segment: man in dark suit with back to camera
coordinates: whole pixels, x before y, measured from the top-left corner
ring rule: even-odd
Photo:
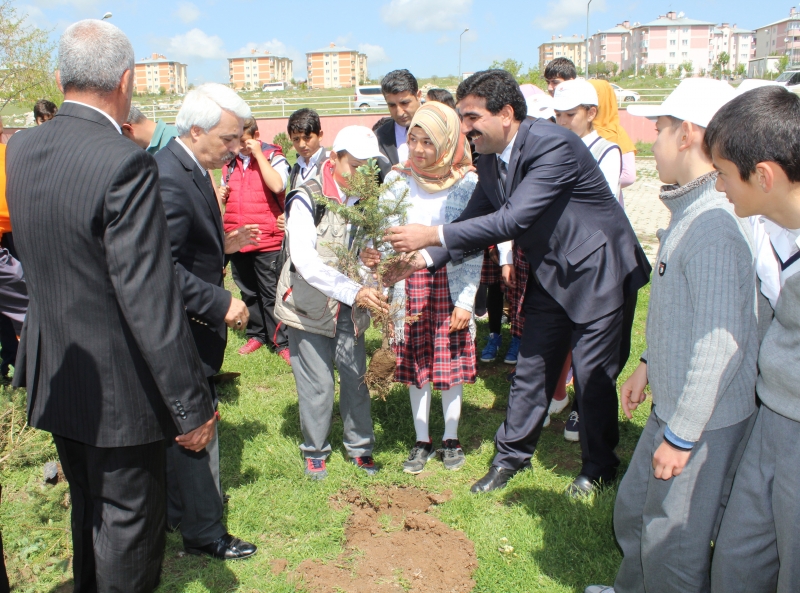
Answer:
[[[236,252],[247,244],[257,244],[258,225],[245,225],[224,235],[220,210],[208,169],[218,169],[233,158],[240,148],[243,121],[250,116],[250,108],[233,90],[220,84],[203,84],[187,94],[176,119],[178,135],[154,156],[158,165],[161,193],[168,224],[173,257],[192,333],[216,405],[215,386],[211,379],[221,368],[226,347],[228,327],[241,330],[246,327],[249,316],[247,306],[223,287],[224,254]],[[229,534],[222,522],[223,502],[219,477],[219,452],[216,432],[207,448],[201,452],[188,451],[173,444],[167,445],[167,523],[170,528],[180,529],[187,552],[226,560],[246,558],[256,553],[256,546]]]
[[[7,149],[8,199],[17,249],[24,264],[30,302],[23,328],[14,379],[15,385],[27,387],[29,424],[52,434],[71,491],[74,592],[150,592],[156,587],[164,550],[165,514],[165,439],[193,451],[202,451],[213,436],[216,421],[209,389],[186,317],[171,255],[167,224],[159,192],[157,167],[153,157],[122,136],[120,127],[128,116],[133,88],[134,52],[128,37],[110,23],[86,19],[67,28],[59,41],[58,78],[66,98],[58,114],[48,123],[12,137]]]
[[[526,119],[526,103],[515,79],[502,69],[475,73],[458,86],[457,97],[463,132],[474,140],[476,150],[484,156],[478,163],[479,184],[466,208],[455,222],[438,227],[411,225],[389,229],[387,236],[397,250],[411,252],[427,247],[433,270],[490,245],[513,239],[523,250],[532,270],[524,301],[525,326],[516,373],[510,392],[506,419],[495,436],[497,452],[489,472],[471,487],[473,492],[484,492],[503,487],[514,474],[529,467],[565,357],[572,350],[575,392],[581,409],[580,437],[583,467],[567,491],[578,497],[615,478],[619,461],[614,451],[619,439],[616,379],[621,369],[623,316],[635,293],[649,281],[650,266],[628,220],[608,186],[594,158],[577,135],[544,119]],[[405,273],[427,266],[421,254],[417,253]]]

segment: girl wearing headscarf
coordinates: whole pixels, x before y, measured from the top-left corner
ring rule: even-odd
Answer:
[[[437,452],[429,433],[429,419],[432,389],[441,390],[445,429],[442,439],[442,460],[446,469],[455,470],[463,466],[465,459],[457,435],[461,409],[463,384],[476,382],[473,307],[481,273],[483,255],[479,254],[458,265],[449,264],[433,274],[424,268],[394,286],[393,303],[406,301],[395,323],[395,351],[398,357],[394,381],[408,385],[417,439],[404,466],[404,472],[418,474]],[[433,226],[449,223],[459,216],[467,204],[477,184],[477,176],[473,168],[468,140],[460,131],[460,122],[455,110],[443,104],[431,102],[418,109],[410,125],[408,133],[409,160],[395,166],[385,181],[395,198],[405,194],[408,205],[407,222]],[[406,323],[406,316],[418,319]]]
[[[588,81],[594,86],[598,96],[598,114],[593,123],[594,130],[602,137],[618,145],[622,153],[622,169],[619,180],[620,186],[620,193],[618,197],[623,207],[622,189],[633,184],[636,180],[635,146],[620,123],[616,94],[610,84],[604,80],[593,79]]]

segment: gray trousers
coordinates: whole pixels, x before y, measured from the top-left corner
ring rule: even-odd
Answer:
[[[288,331],[290,357],[298,394],[301,428],[304,440],[300,447],[304,457],[324,459],[331,454],[330,434],[334,400],[334,363],[339,372],[340,382],[340,412],[343,422],[343,438],[346,451],[350,458],[372,455],[374,440],[370,395],[363,378],[366,371],[365,338],[362,334],[356,340],[351,307],[341,304],[335,337],[331,338],[290,327]]]
[[[800,423],[782,416],[762,405],[734,481],[730,499],[721,526],[713,561],[711,580],[713,593],[790,593],[800,590],[800,468]]]
[[[709,569],[711,561],[711,544],[727,481],[736,469],[737,450],[745,437],[750,424],[749,419],[722,429],[705,431],[694,447],[689,460],[681,474],[666,481],[655,478],[652,463],[654,452],[664,441],[665,423],[653,412],[649,417],[618,491],[614,512],[614,524],[616,539],[623,553],[623,559],[614,586],[615,593],[700,593],[709,591]]]
[[[22,268],[19,262],[11,256],[7,250],[0,248],[0,314],[10,319],[18,336],[20,332],[28,306],[28,294]]]
[[[214,437],[202,452],[194,452],[180,446],[171,439],[167,439],[166,457],[167,463],[167,525],[173,528],[179,527],[183,538],[184,544],[189,547],[204,546],[224,535],[227,531],[222,522],[223,514],[223,506],[219,470],[219,456],[218,435],[215,427]],[[214,385],[209,381],[212,395],[216,399]]]

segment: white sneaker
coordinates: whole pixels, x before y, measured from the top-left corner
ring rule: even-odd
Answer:
[[[570,405],[570,401],[569,397],[566,397],[562,400],[552,399],[549,408],[548,413],[552,415],[558,414],[568,407]]]
[[[551,419],[550,414],[548,414],[543,424],[543,428],[545,428],[549,426],[551,422]]]
[[[615,593],[614,588],[609,586],[595,585],[591,585],[586,587],[584,593]]]

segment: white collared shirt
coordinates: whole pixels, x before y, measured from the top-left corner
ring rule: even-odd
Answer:
[[[800,272],[800,258],[797,253],[800,253],[800,229],[787,229],[780,226],[765,217],[761,217],[765,230],[769,236],[770,242],[779,261],[778,264],[780,268],[780,285],[783,286],[788,278]]]
[[[297,271],[307,283],[329,297],[350,306],[354,304],[357,295],[362,286],[347,277],[336,269],[323,263],[316,249],[317,233],[312,212],[315,210],[315,204],[308,202],[304,193],[300,192],[295,199],[301,199],[307,205],[296,204],[291,207],[290,214],[286,220],[286,227],[292,261]],[[346,198],[337,182],[336,189],[341,199],[350,207],[357,202],[358,198]]]
[[[179,145],[182,146],[195,162],[200,169],[203,175],[206,176],[208,171],[204,168],[194,154],[189,148],[182,140],[180,137],[177,137],[176,140]]]
[[[498,245],[499,259],[500,265],[510,265],[513,261],[513,254],[512,252],[513,242],[509,241]],[[517,134],[516,132],[506,147],[497,157],[501,160],[508,166],[510,162],[511,153],[516,139]],[[443,225],[438,226],[438,234],[441,246],[446,248],[443,230]],[[432,264],[425,258],[429,266]],[[513,174],[509,169],[508,174]],[[422,256],[425,257],[426,253]]]
[[[398,152],[399,163],[403,164],[409,159],[409,151],[407,141],[408,128],[401,126],[395,122],[394,126],[395,134],[395,142]]]
[[[619,199],[620,194],[620,177],[622,168],[621,151],[610,149],[602,156],[598,165],[606,180],[610,188],[613,195]],[[588,148],[600,137],[598,132],[594,130],[581,138]]]
[[[324,148],[320,147],[317,152],[312,155],[307,162],[304,157],[298,155],[297,161],[299,168],[299,174],[300,182],[298,185],[308,180],[312,173],[316,171],[317,164],[322,155]]]
[[[121,135],[121,126],[106,112],[94,106],[81,102],[73,100],[64,100],[63,103],[72,103],[80,105],[94,110],[102,114],[112,122],[114,126]]]

